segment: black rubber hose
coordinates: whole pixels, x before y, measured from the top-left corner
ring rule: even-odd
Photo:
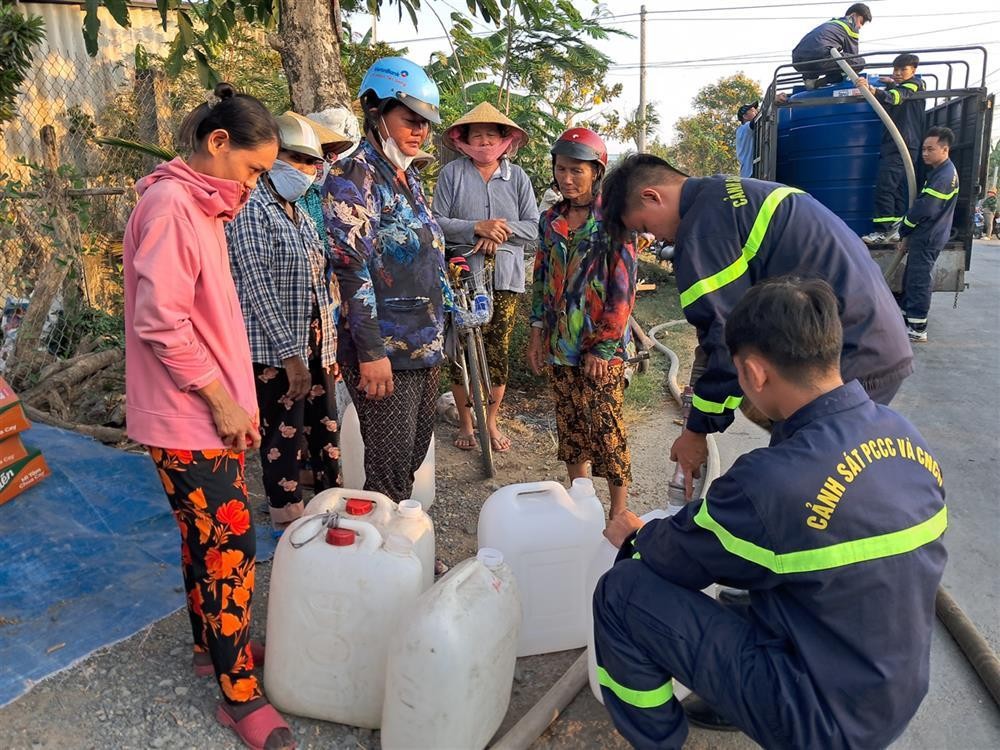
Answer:
[[[944,588],[939,586],[936,593],[935,608],[938,617],[952,636],[985,685],[999,708],[1000,706],[1000,661],[988,643],[958,604]]]

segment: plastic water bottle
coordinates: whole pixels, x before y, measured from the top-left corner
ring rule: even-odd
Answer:
[[[478,288],[475,293],[473,304],[473,309],[477,318],[483,319],[485,320],[489,315],[489,309],[490,303],[489,298],[484,288]]]
[[[685,484],[685,474],[679,462],[675,467],[675,471],[668,485],[667,498],[668,496],[667,512],[670,517],[678,512],[687,504]]]

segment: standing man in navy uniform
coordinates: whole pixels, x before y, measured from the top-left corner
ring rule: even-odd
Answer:
[[[920,59],[915,55],[907,53],[894,58],[892,78],[882,77],[882,81],[887,84],[886,88],[870,88],[866,79],[860,78],[857,85],[862,88],[869,88],[873,94],[886,108],[908,149],[912,163],[916,166],[925,127],[925,99],[913,97],[926,89],[924,81],[914,76]],[[880,146],[879,167],[876,188],[873,221],[876,230],[862,238],[868,244],[899,241],[900,237],[896,225],[900,224],[907,206],[905,171],[902,157],[888,129],[884,129]]]
[[[803,77],[807,89],[814,89],[818,86],[840,83],[844,77],[838,65],[830,56],[830,48],[836,48],[841,52],[852,69],[857,73],[864,69],[865,60],[858,56],[860,31],[865,24],[872,21],[871,11],[865,3],[855,3],[849,7],[844,17],[832,19],[816,27],[802,38],[793,50],[792,55],[793,66]]]
[[[927,323],[932,291],[932,271],[937,258],[950,236],[959,188],[958,172],[950,159],[950,147],[954,141],[954,132],[946,127],[932,127],[927,131],[922,148],[923,161],[930,170],[920,193],[903,220],[900,232],[906,243],[907,257],[903,280],[902,306],[910,340],[916,342],[927,342]]]
[[[684,315],[698,331],[699,344],[707,360],[703,374],[695,381],[692,407],[684,430],[671,449],[671,459],[681,463],[688,485],[688,496],[707,456],[707,434],[726,430],[743,401],[736,371],[723,337],[725,322],[743,295],[761,279],[790,274],[827,280],[837,295],[844,334],[841,370],[845,381],[857,379],[876,403],[888,404],[912,369],[912,350],[899,309],[880,271],[861,239],[825,206],[803,191],[779,184],[733,176],[687,177],[656,156],[641,154],[628,157],[605,178],[602,200],[605,223],[613,233],[647,232],[675,246],[674,269]]]
[[[593,606],[598,677],[606,705],[618,730],[638,749],[682,748],[689,720],[710,728],[739,728],[766,748],[884,748],[900,735],[927,693],[935,594],[947,557],[941,538],[948,523],[941,470],[918,431],[903,417],[871,400],[857,381],[842,383],[839,364],[842,343],[837,298],[825,281],[788,278],[763,280],[744,296],[726,322],[725,338],[736,364],[741,387],[756,407],[776,422],[769,447],[743,454],[709,489],[705,499],[691,503],[673,517],[646,523],[628,511],[615,516],[604,534],[620,549],[619,560],[597,585]],[[748,609],[728,608],[699,591],[713,581],[750,590]],[[671,694],[674,676],[697,693],[680,707]]]

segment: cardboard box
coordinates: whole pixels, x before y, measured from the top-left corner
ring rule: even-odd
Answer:
[[[15,436],[0,441],[0,469],[4,468],[27,457],[29,452],[19,437]]]
[[[30,423],[16,394],[6,381],[0,376],[0,441],[30,428]]]
[[[0,470],[0,505],[9,501],[31,486],[50,476],[51,472],[40,452],[36,450],[29,450],[27,456]]]

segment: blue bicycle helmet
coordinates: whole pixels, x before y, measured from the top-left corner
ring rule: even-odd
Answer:
[[[421,67],[402,57],[386,57],[378,60],[368,69],[362,81],[358,96],[363,105],[366,97],[370,94],[380,101],[396,99],[412,111],[434,124],[439,124],[441,120],[439,112],[440,98],[437,86]]]

